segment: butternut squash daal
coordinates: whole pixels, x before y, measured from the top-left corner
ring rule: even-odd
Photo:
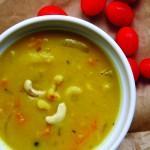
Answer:
[[[0,136],[13,150],[91,150],[104,140],[106,136],[114,126],[119,109],[121,95],[120,90],[119,79],[116,71],[110,60],[102,50],[88,40],[78,35],[71,33],[56,31],[49,31],[30,35],[18,41],[8,48],[0,57]]]

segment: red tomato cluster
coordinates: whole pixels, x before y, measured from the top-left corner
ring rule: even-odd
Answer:
[[[140,74],[138,65],[136,61],[134,61],[136,60],[132,58],[128,58],[128,61],[131,67],[135,81],[139,80],[138,79]]]
[[[130,4],[133,4],[137,2],[137,0],[124,0],[122,1],[126,2]]]
[[[98,15],[101,11],[102,12],[106,4],[106,0],[81,0],[81,8],[83,12],[85,15],[90,17]]]
[[[140,71],[143,77],[150,79],[150,58],[146,58],[142,60],[140,64]]]
[[[48,5],[50,6],[45,6],[40,9],[37,15],[39,16],[50,15],[67,15],[67,13],[61,8],[57,6],[52,6]]]
[[[122,27],[130,25],[133,21],[134,17],[134,13],[130,6],[127,4],[123,2],[119,1],[112,1],[111,4],[110,2],[106,8],[106,15],[109,21],[113,24],[117,26]]]
[[[115,39],[118,44],[126,56],[128,57],[128,61],[131,67],[135,80],[136,82],[138,79],[140,74],[144,77],[148,79],[150,79],[150,58],[147,58],[141,61],[140,65],[139,66],[135,59],[131,58],[134,54],[135,55],[138,49],[139,45],[139,40],[137,32],[131,27],[129,26],[133,24],[134,16],[134,12],[130,4],[134,4],[138,0],[113,0],[107,4],[106,5],[107,0],[80,0],[80,3],[81,9],[83,13],[86,17],[92,17],[98,15],[103,12],[104,12],[109,22],[115,26],[116,26],[120,28],[117,33]],[[61,8],[57,6],[53,6],[49,5],[45,6],[40,9],[37,15],[39,16],[48,15],[67,15],[67,13]]]
[[[138,36],[136,32],[133,28],[129,27],[122,27],[118,32],[116,35],[116,41],[123,51],[126,56],[130,56],[134,55],[138,48],[139,42]]]

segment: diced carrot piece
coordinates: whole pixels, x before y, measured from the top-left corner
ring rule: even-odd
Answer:
[[[86,128],[84,133],[82,135],[74,134],[74,143],[72,145],[74,146],[69,149],[71,150],[81,150],[82,148],[82,144],[86,142],[86,140],[88,140],[97,129],[98,128],[97,123],[96,119],[95,121],[94,119],[93,122],[92,121],[88,128]]]
[[[42,49],[43,39],[39,38],[37,39],[35,38],[31,38],[31,40],[29,44],[29,47],[34,48],[35,48],[37,52],[41,51]]]
[[[49,134],[50,136],[51,131],[51,127],[53,126],[49,125],[46,125],[46,127],[44,129],[41,134],[42,136],[47,137]]]
[[[92,58],[89,58],[88,60],[88,64],[92,65],[90,66],[95,66],[97,62],[96,59]]]
[[[19,107],[20,109],[21,105],[20,99],[16,99],[14,103],[14,108],[18,109]]]
[[[5,88],[8,86],[8,80],[6,79],[1,79],[0,82],[0,87]]]
[[[79,146],[85,142],[86,140],[90,138],[92,134],[96,131],[97,127],[97,123],[95,119],[91,124],[89,128],[87,128],[87,129],[81,138],[79,135],[77,135],[75,140],[76,144],[80,145]]]
[[[95,131],[97,128],[97,122],[98,121],[94,120],[91,125],[91,130]]]
[[[59,99],[60,99],[60,96],[58,92],[53,90],[54,89],[50,89],[47,94],[47,98],[50,102],[54,102]]]
[[[26,123],[25,122],[25,116],[20,112],[16,112],[16,121],[20,124]]]
[[[57,98],[57,96],[55,95],[51,95],[47,97],[50,102],[55,102]]]

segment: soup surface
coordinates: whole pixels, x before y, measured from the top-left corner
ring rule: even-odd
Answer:
[[[108,57],[104,53],[102,50],[83,37],[69,33],[54,31],[47,31],[49,32],[35,33],[20,40],[8,48],[0,57],[0,136],[12,149],[17,150],[91,150],[103,140],[113,127],[119,110],[120,100],[120,87],[117,73]]]

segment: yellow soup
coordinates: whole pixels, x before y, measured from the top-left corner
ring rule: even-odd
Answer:
[[[17,150],[91,150],[104,140],[106,136],[114,126],[119,109],[120,101],[120,88],[118,75],[112,63],[105,53],[99,48],[88,40],[78,35],[64,32],[52,31],[47,32],[37,33],[20,40],[8,48],[0,57],[0,136],[12,149]]]

